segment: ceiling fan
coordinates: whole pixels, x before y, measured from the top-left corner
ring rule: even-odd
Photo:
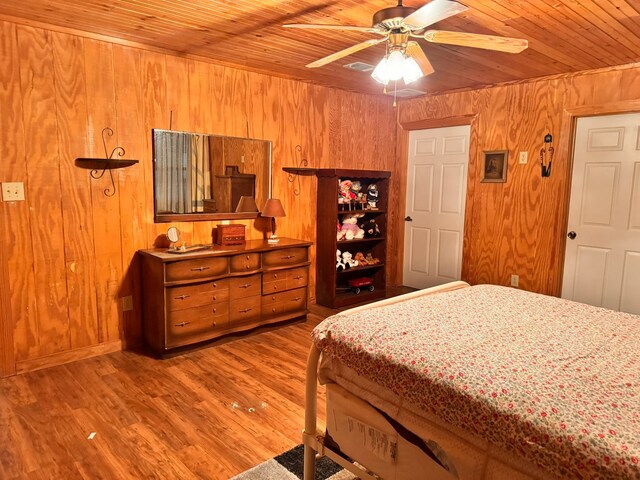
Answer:
[[[372,74],[375,80],[386,85],[392,80],[403,78],[406,84],[433,73],[434,69],[422,48],[413,38],[422,39],[432,43],[471,47],[511,53],[519,53],[528,47],[528,40],[489,35],[437,30],[426,30],[430,25],[465,11],[467,7],[453,0],[434,0],[419,8],[403,6],[402,0],[398,0],[397,6],[380,10],[373,14],[372,27],[360,26],[312,24],[288,24],[283,26],[287,28],[310,29],[320,29],[342,31],[354,31],[379,35],[382,37],[371,39],[344,49],[308,64],[308,68],[321,67],[339,59],[367,48],[386,42],[387,52]]]

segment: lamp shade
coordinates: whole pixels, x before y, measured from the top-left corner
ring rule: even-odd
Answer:
[[[241,196],[235,211],[237,213],[251,213],[259,211],[256,203],[254,197],[250,196]]]
[[[266,202],[262,210],[262,217],[282,217],[286,216],[285,212],[281,203],[279,199],[270,198]]]

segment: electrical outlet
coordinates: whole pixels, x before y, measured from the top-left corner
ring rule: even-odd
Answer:
[[[121,298],[123,311],[132,311],[133,309],[133,300],[132,296],[126,296]]]
[[[519,276],[514,274],[512,275],[511,276],[511,286],[514,287],[518,287],[519,285]]]
[[[5,182],[1,184],[3,201],[7,202],[12,201],[25,201],[24,188],[24,184],[21,182]]]
[[[528,160],[528,152],[526,151],[521,151],[519,154],[519,163],[522,164],[527,164]]]

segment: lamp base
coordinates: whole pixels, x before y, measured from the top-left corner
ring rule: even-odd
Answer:
[[[275,244],[279,243],[280,239],[274,234],[270,236],[267,241],[268,241],[268,244]]]

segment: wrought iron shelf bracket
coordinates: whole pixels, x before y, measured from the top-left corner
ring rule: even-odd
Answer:
[[[108,170],[111,182],[111,186],[106,188],[103,192],[109,198],[115,194],[115,183],[112,170],[127,167],[139,163],[139,160],[114,158],[114,156],[121,157],[125,155],[125,151],[124,147],[116,146],[109,155],[106,143],[106,136],[112,137],[114,132],[111,128],[107,127],[102,130],[102,138],[105,154],[105,158],[76,158],[75,165],[80,168],[91,170],[90,175],[94,179],[101,179]]]
[[[315,169],[304,168],[308,166],[308,161],[304,158],[302,158],[302,146],[298,144],[295,148],[299,159],[297,167],[286,167],[282,169],[289,174],[287,178],[289,183],[294,183],[297,179],[297,187],[294,187],[294,195],[298,197],[301,193],[301,183],[299,175],[304,174],[308,171],[315,171]]]

